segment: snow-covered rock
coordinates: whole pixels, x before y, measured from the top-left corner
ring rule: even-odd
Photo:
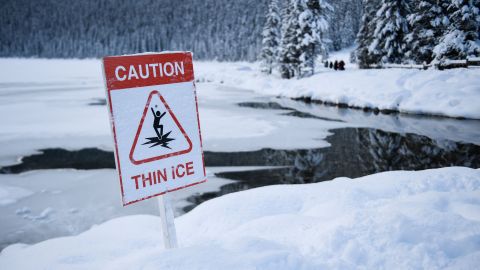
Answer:
[[[340,178],[327,182],[304,185],[282,185],[265,187],[231,194],[208,201],[176,220],[180,248],[173,250],[163,250],[159,218],[152,216],[130,216],[111,220],[76,236],[52,239],[33,245],[16,244],[8,247],[0,253],[0,269],[244,269],[466,269],[475,269],[480,261],[480,170],[458,167],[412,172],[404,171],[386,172],[355,179]]]

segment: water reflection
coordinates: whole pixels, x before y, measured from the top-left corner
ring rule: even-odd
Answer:
[[[229,193],[256,187],[277,184],[295,184],[319,182],[343,176],[350,177],[358,177],[384,171],[399,170],[418,170],[451,166],[463,166],[475,168],[480,168],[480,146],[475,144],[457,142],[449,140],[435,140],[427,137],[414,134],[402,134],[367,128],[345,128],[333,130],[333,135],[326,139],[332,146],[326,148],[302,150],[278,150],[266,149],[250,152],[222,153],[209,153],[206,161],[215,166],[236,166],[240,164],[257,165],[271,165],[289,166],[285,168],[251,171],[217,173],[217,176],[240,181],[222,187],[219,192],[205,194],[190,198],[191,203],[198,204],[207,199]]]

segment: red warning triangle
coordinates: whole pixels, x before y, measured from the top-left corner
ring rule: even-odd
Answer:
[[[188,153],[192,150],[192,142],[181,125],[177,118],[161,94],[157,91],[152,91],[149,96],[142,115],[135,137],[133,141],[129,156],[131,162],[136,165],[141,164]]]

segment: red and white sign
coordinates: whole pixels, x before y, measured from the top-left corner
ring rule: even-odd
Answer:
[[[188,52],[173,52],[166,53],[104,57],[103,61],[107,91],[107,96],[115,146],[115,154],[117,169],[119,175],[122,195],[123,206],[166,193],[207,181],[203,157],[197,100],[194,82],[192,55]]]

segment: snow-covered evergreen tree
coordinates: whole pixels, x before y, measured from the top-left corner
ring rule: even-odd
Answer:
[[[360,28],[361,17],[363,9],[363,0],[337,0],[329,2],[335,11],[330,15],[329,22],[328,38],[331,40],[331,44],[330,48],[334,50],[338,50],[352,45]]]
[[[298,69],[300,62],[299,58],[301,53],[300,52],[300,42],[298,33],[300,32],[299,15],[300,14],[298,2],[300,0],[290,0],[284,7],[282,11],[282,39],[280,51],[279,63],[279,67],[280,73],[282,78],[288,79],[293,77],[298,73]]]
[[[405,0],[382,0],[382,4],[373,21],[375,22],[375,29],[373,35],[373,40],[369,48],[369,52],[374,55],[381,55],[381,62],[386,63],[401,63],[407,48],[407,44],[405,42],[405,36],[408,32],[408,24],[406,18],[410,10],[408,3],[411,1]]]
[[[373,41],[373,35],[375,28],[375,18],[381,1],[375,0],[364,0],[364,10],[361,23],[361,26],[356,39],[357,46],[355,56],[356,54],[356,60],[360,68],[368,68],[370,64],[377,63],[380,58],[375,55],[368,50],[370,46]]]
[[[480,56],[479,33],[480,19],[479,0],[449,0],[446,9],[449,16],[449,26],[433,50],[433,57],[437,62],[445,59],[464,59],[468,57],[476,56]]]
[[[410,32],[405,37],[406,44],[408,44],[408,49],[405,55],[405,58],[412,62],[420,64],[423,63],[430,63],[433,58],[433,48],[438,43],[449,23],[447,16],[441,2],[444,1],[434,0],[418,0],[413,2],[412,8],[412,13],[407,16]]]
[[[320,53],[326,54],[328,49],[327,46],[327,41],[325,37],[328,26],[328,17],[327,13],[333,11],[333,8],[324,0],[299,0],[297,4],[298,5],[299,15],[298,19],[300,27],[300,31],[296,34],[300,36],[296,39],[300,42],[299,46],[300,54],[299,58],[300,62],[298,70],[299,71],[298,76],[303,77],[312,75],[314,72],[316,56]]]
[[[262,71],[271,75],[273,67],[276,65],[279,55],[280,40],[280,36],[281,18],[280,19],[278,0],[271,0],[269,6],[264,28],[262,34],[262,49],[260,57],[262,62]]]
[[[136,53],[146,51],[179,50],[192,50],[196,59],[241,60],[255,61],[260,55],[263,29],[267,7],[267,1],[249,0],[221,1],[215,0],[190,1],[152,0],[84,0],[80,1],[36,0],[0,1],[0,56],[45,57],[63,57],[67,58],[100,57],[108,55]]]
[[[144,51],[179,50],[192,50],[196,59],[212,59],[234,61],[242,60],[253,61],[259,59],[262,46],[262,33],[266,18],[269,1],[249,0],[222,1],[214,0],[191,1],[181,0],[177,1],[167,0],[84,0],[80,1],[66,0],[1,0],[0,17],[0,57],[30,57],[55,58],[60,57],[69,58],[100,57],[108,55],[136,53]],[[348,31],[357,31],[361,14],[359,0],[334,0],[342,2],[333,14],[339,23],[333,24],[329,31],[335,34],[330,36],[339,49],[350,45],[352,40]],[[343,16],[348,13],[352,15],[353,21],[343,25]],[[286,0],[278,0],[281,8]],[[128,20],[124,19],[128,13]]]
[[[327,13],[333,9],[325,0],[290,0],[284,9],[283,15],[282,36],[282,43],[280,53],[280,72],[283,78],[291,78],[295,76],[302,77],[311,75],[314,71],[315,59],[320,52],[326,54],[327,50],[325,34],[328,28]]]

